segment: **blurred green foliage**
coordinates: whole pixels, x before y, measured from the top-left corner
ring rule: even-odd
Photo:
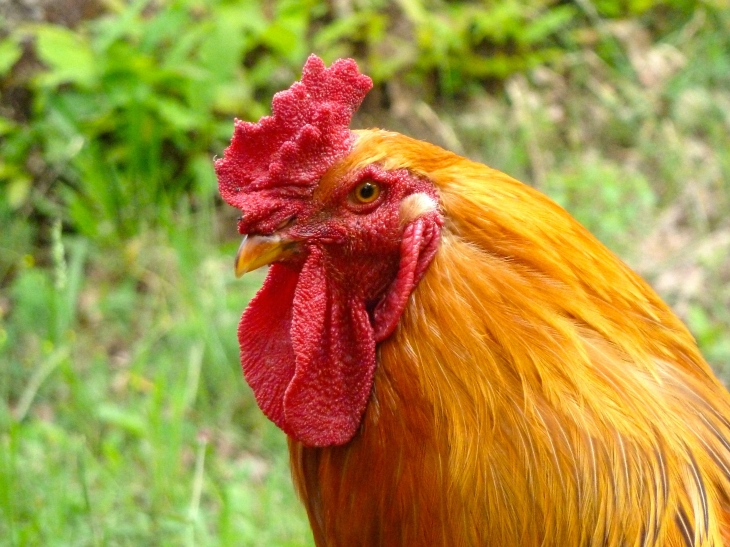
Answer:
[[[0,397],[0,545],[198,545],[305,546],[311,541],[306,521],[290,487],[284,438],[259,412],[243,381],[238,363],[235,327],[241,310],[260,278],[255,276],[242,286],[227,275],[230,257],[224,260],[191,230],[182,230],[178,237],[163,242],[153,236],[128,242],[115,264],[92,265],[85,238],[57,239],[54,268],[44,270],[27,263],[7,290],[14,304],[11,316],[0,324]]]
[[[655,203],[655,197],[650,184],[641,173],[626,173],[616,165],[599,158],[578,164],[569,170],[565,170],[558,175],[549,174],[544,188],[559,204],[573,209],[575,218],[601,240],[608,243],[614,250],[628,252],[638,234],[629,228],[639,229],[648,227],[645,220],[650,219]],[[599,218],[594,212],[597,205],[604,211]],[[591,208],[584,205],[591,203]]]
[[[484,84],[565,56],[589,42],[610,56],[616,41],[596,30],[595,18],[632,16],[661,12],[666,27],[674,29],[687,20],[698,3],[685,0],[565,4],[553,1],[442,2],[403,0],[395,5],[381,0],[329,3],[320,0],[261,2],[180,0],[160,3],[138,0],[108,3],[108,12],[73,29],[41,23],[16,26],[0,42],[0,77],[9,75],[24,51],[38,62],[23,80],[7,79],[30,93],[25,112],[0,117],[2,201],[5,211],[33,210],[51,218],[61,216],[72,230],[110,244],[149,225],[173,224],[176,207],[209,206],[216,189],[210,158],[222,150],[231,132],[231,117],[254,119],[267,112],[271,94],[294,80],[306,56],[314,50],[328,61],[338,56],[356,56],[378,84],[397,77],[431,91],[431,99],[459,97],[479,90]]]
[[[372,122],[438,142],[501,169],[547,192],[651,281],[689,325],[708,359],[724,378],[730,378],[730,112],[730,8],[721,0],[592,0],[561,1],[373,0],[106,0],[102,13],[71,28],[41,21],[5,24],[0,31],[0,384],[0,545],[312,545],[306,522],[289,484],[284,437],[260,414],[239,370],[236,336],[237,318],[261,279],[254,275],[236,283],[228,271],[235,249],[233,212],[220,205],[211,160],[227,146],[234,118],[255,119],[268,113],[271,95],[294,81],[311,51],[328,61],[352,55],[377,84],[361,112]]]

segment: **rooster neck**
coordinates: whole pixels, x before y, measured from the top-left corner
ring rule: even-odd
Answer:
[[[479,165],[443,154],[430,163],[417,162],[434,148],[388,134],[361,135],[358,147],[388,139],[386,168],[408,168],[431,178],[438,188],[446,219],[439,252],[412,296],[394,334],[379,345],[374,387],[360,430],[350,444],[317,450],[290,442],[294,481],[305,501],[318,547],[532,546],[636,545],[669,546],[730,545],[730,421],[730,399],[702,358],[689,333],[650,288],[554,203],[510,178]]]
[[[493,269],[474,244],[447,233],[438,256],[414,293],[394,335],[379,346],[374,388],[359,434],[345,446],[315,449],[290,441],[294,481],[306,505],[318,547],[362,546],[407,547],[443,546],[638,545],[647,537],[650,545],[695,545],[684,540],[697,533],[708,540],[701,545],[722,544],[729,478],[722,473],[730,460],[727,440],[730,428],[719,416],[730,414],[727,396],[704,377],[700,362],[694,375],[677,348],[667,348],[666,356],[677,362],[655,362],[654,376],[586,325],[571,317],[574,339],[530,313],[530,306],[545,295],[525,294],[519,285],[500,287],[504,268]]]
[[[347,445],[323,448],[309,448],[290,438],[289,445],[294,483],[306,507],[317,545],[331,547],[350,546],[415,547],[459,545],[441,536],[447,528],[446,501],[443,494],[448,487],[444,473],[447,447],[435,436],[433,407],[425,398],[414,378],[417,372],[413,362],[402,362],[392,367],[379,353],[380,365],[376,371],[373,392],[358,433]],[[381,347],[390,345],[386,341]]]

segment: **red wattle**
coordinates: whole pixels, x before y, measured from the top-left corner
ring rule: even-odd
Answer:
[[[294,295],[299,277],[299,273],[279,264],[273,264],[262,287],[244,311],[238,329],[238,336],[241,353],[241,361],[245,378],[252,389],[258,404],[266,416],[288,434],[294,434],[287,426],[284,409],[284,394],[295,372],[295,355],[290,334]]]
[[[419,218],[406,226],[403,233],[401,243],[401,255],[398,274],[386,292],[385,296],[376,307],[374,311],[374,336],[376,342],[380,342],[389,336],[395,329],[411,293],[422,277],[437,251],[440,238],[441,218],[435,213],[427,217]]]
[[[262,288],[244,312],[238,330],[244,374],[263,412],[285,432],[310,446],[326,446],[346,443],[355,434],[370,395],[375,367],[375,342],[364,302],[348,293],[326,270],[325,259],[321,251],[314,247],[299,274],[279,264],[273,264]]]
[[[435,213],[411,222],[403,231],[398,273],[373,313],[373,323],[368,315],[365,301],[356,284],[349,284],[336,274],[337,266],[328,263],[328,257],[319,246],[312,246],[300,272],[279,264],[272,265],[265,283],[244,312],[239,327],[241,358],[245,376],[263,412],[286,433],[309,446],[324,446],[345,444],[356,434],[371,393],[376,365],[376,344],[390,335],[395,328],[411,293],[429,265],[438,247],[441,218]]]
[[[295,432],[295,436],[307,445],[316,446],[338,445],[348,442],[357,431],[371,391],[375,366],[375,341],[363,300],[352,296],[340,282],[327,269],[322,251],[314,247],[302,270],[294,299],[291,335],[296,359],[296,372],[284,396],[284,408],[288,425]]]

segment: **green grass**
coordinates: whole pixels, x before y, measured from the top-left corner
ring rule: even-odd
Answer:
[[[59,260],[52,269],[35,267],[29,256],[7,291],[13,303],[12,315],[3,319],[0,347],[2,403],[0,407],[0,545],[200,545],[311,546],[311,535],[302,509],[293,495],[283,434],[261,416],[239,370],[236,331],[238,317],[262,276],[255,274],[236,282],[232,274],[233,247],[218,252],[205,243],[213,232],[201,222],[194,229],[181,229],[168,239],[150,235],[131,239],[117,254],[92,248],[88,241],[70,238],[57,243]]]

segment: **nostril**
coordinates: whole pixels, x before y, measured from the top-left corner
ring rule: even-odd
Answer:
[[[296,218],[296,216],[292,216],[284,220],[276,227],[276,231],[279,231],[284,229],[290,226],[295,222]]]
[[[246,212],[238,219],[238,228],[240,233],[245,234],[272,235],[278,232],[285,230],[293,225],[296,220],[296,216],[292,215],[284,217],[275,214],[263,215],[259,215]]]
[[[245,219],[245,215],[242,215],[237,218],[237,227],[238,231],[241,235],[245,233],[247,229],[244,221]]]

